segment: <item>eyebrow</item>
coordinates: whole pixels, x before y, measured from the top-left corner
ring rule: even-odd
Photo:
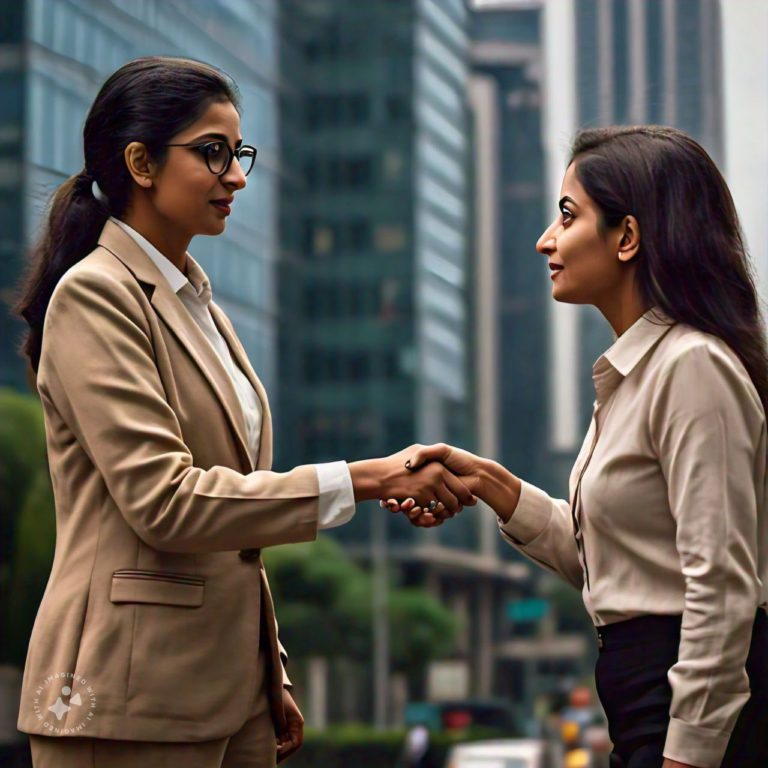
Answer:
[[[563,205],[568,202],[572,204],[577,207],[578,207],[578,203],[572,198],[566,195],[561,198],[558,204],[558,208],[562,208]]]
[[[190,143],[202,140],[208,138],[224,141],[222,142],[228,143],[228,137],[224,134],[212,132],[202,134],[202,135],[190,141]],[[235,144],[236,148],[243,143],[243,139],[241,137]]]

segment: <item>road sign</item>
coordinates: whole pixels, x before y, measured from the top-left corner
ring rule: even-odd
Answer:
[[[538,621],[544,617],[549,611],[550,605],[548,600],[541,598],[528,598],[524,599],[511,601],[507,603],[507,617],[510,621],[518,623],[530,623]]]

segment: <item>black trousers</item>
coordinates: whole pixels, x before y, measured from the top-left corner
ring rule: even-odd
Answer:
[[[677,662],[680,636],[681,616],[648,615],[602,627],[598,631],[601,647],[596,667],[597,692],[608,719],[610,737],[615,745],[610,764],[618,768],[661,768],[671,702],[671,691],[666,672]],[[756,616],[746,668],[750,682],[751,696],[739,715],[721,766],[725,768],[768,768],[768,615],[760,608]]]

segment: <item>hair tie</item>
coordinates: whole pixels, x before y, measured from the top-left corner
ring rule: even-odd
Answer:
[[[109,204],[108,203],[108,199],[104,192],[100,188],[97,181],[94,179],[91,186],[91,191],[94,198],[99,202],[105,205]]]

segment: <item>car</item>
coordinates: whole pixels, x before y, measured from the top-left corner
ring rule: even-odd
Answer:
[[[549,751],[546,743],[539,739],[508,739],[505,740],[482,741],[457,745],[451,748],[446,759],[445,768],[551,768]]]

